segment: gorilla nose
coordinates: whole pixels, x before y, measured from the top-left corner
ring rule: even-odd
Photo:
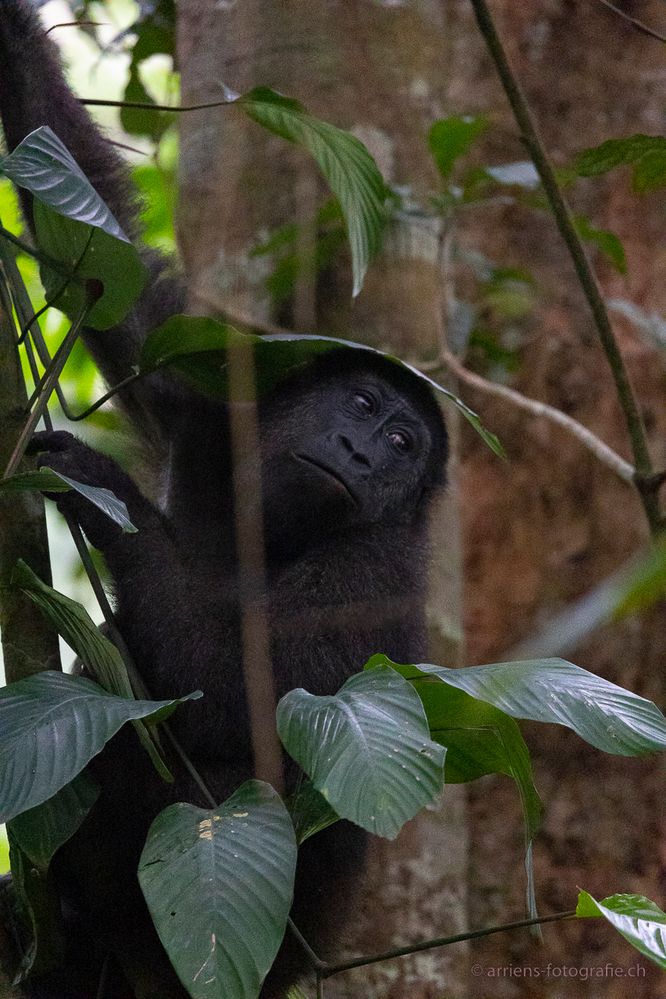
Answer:
[[[350,437],[342,433],[335,433],[333,440],[334,443],[348,459],[366,467],[370,469],[371,463],[367,455],[356,446]]]

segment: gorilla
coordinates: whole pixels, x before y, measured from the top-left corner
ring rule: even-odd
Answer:
[[[399,662],[418,662],[425,657],[424,601],[428,510],[445,477],[448,437],[437,405],[425,383],[401,366],[365,349],[341,349],[322,355],[290,374],[258,402],[259,454],[240,456],[255,463],[262,481],[256,509],[264,534],[263,598],[269,623],[270,658],[277,698],[299,685],[316,694],[332,694],[377,651]],[[153,698],[174,698],[200,687],[204,697],[180,706],[172,720],[173,732],[219,803],[254,773],[252,737],[243,677],[242,587],[239,569],[230,417],[233,407],[199,394],[168,374],[155,373],[119,391],[119,401],[148,449],[169,459],[167,496],[157,506],[116,463],[63,431],[37,433],[33,446],[41,463],[80,481],[109,488],[125,503],[138,533],[125,533],[77,492],[57,494],[58,507],[77,519],[90,543],[103,554],[114,584],[118,628]],[[128,981],[145,983],[141,995],[184,996],[154,931],[136,879],[136,868],[148,827],[157,813],[174,800],[209,806],[178,759],[168,759],[176,779],[171,786],[159,780],[131,730],[122,730],[89,767],[102,789],[99,800],[76,835],[53,861],[72,942],[66,968],[29,984],[30,994],[43,999],[91,999],[110,953],[114,969],[104,995],[130,999],[136,994]],[[29,0],[2,0],[0,7],[0,110],[9,151],[34,129],[47,124],[66,145],[130,238],[141,239],[127,167],[68,89],[54,44],[45,36]],[[307,841],[299,852],[293,919],[316,948],[330,945],[343,923],[362,873],[365,833],[348,822],[339,822]],[[128,318],[113,331],[83,331],[85,343],[108,382],[115,385],[132,373],[145,334],[184,307],[185,289],[171,262],[152,252],[142,251],[151,278]],[[305,967],[303,953],[289,934],[263,987],[262,999],[281,998]],[[292,792],[298,780],[297,766],[284,761],[286,789]],[[30,197],[21,191],[24,212],[31,223]]]

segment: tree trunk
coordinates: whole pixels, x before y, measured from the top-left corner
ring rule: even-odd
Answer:
[[[352,303],[350,271],[345,253],[320,274],[306,265],[312,254],[316,211],[328,195],[306,154],[265,133],[233,109],[187,115],[182,124],[180,240],[189,276],[195,287],[191,305],[198,310],[286,323],[298,330],[331,333],[387,348],[408,359],[429,358],[437,353],[442,293],[438,262],[440,231],[415,213],[393,222],[380,260],[371,267],[363,293]],[[179,6],[179,54],[184,103],[219,98],[221,81],[241,93],[261,83],[303,100],[311,112],[357,134],[371,149],[389,182],[413,184],[416,195],[423,196],[435,183],[424,136],[431,121],[440,112],[447,83],[440,66],[450,40],[443,8],[426,0],[402,7],[324,0],[307,4],[256,0],[240,5],[188,0]],[[368,888],[358,919],[340,948],[340,955],[378,952],[430,936],[459,932],[466,927],[466,829],[463,791],[448,787],[441,806],[410,823],[395,843],[375,842],[370,860]],[[460,661],[460,556],[454,447],[449,489],[436,516],[431,594],[429,604],[433,660],[450,664]],[[464,947],[376,964],[326,981],[326,999],[356,996],[433,999],[457,981]],[[275,315],[265,288],[272,261],[251,252],[274,228],[295,221],[300,224],[296,250],[302,262],[290,299]],[[458,437],[455,417],[446,413],[453,441]]]
[[[460,490],[465,552],[465,626],[469,663],[499,661],[548,619],[608,577],[647,540],[647,528],[637,495],[559,429],[480,393],[465,391],[465,398],[504,442],[510,460],[499,463],[467,429],[463,432]],[[664,814],[662,757],[639,760],[603,756],[563,729],[529,726],[526,735],[534,755],[537,784],[545,804],[544,826],[535,849],[538,900],[543,913],[572,908],[579,885],[600,897],[619,891],[643,893],[659,902],[664,895],[659,856]],[[492,11],[556,165],[567,165],[576,153],[607,138],[662,130],[663,48],[598,4],[559,2],[535,5],[493,0]],[[538,312],[523,325],[519,370],[511,384],[527,395],[554,405],[586,425],[625,457],[630,458],[627,436],[610,374],[562,242],[549,215],[513,206],[466,215],[462,240],[502,266],[531,268],[539,290]],[[536,945],[526,930],[474,942],[470,959],[481,971],[464,994],[485,999],[596,997],[619,999],[634,990],[644,999],[662,999],[663,975],[606,926],[593,921],[546,926],[544,947]],[[576,211],[588,213],[594,224],[619,234],[627,252],[628,276],[620,276],[597,255],[595,261],[606,298],[622,297],[662,314],[666,306],[663,278],[665,235],[662,192],[639,199],[632,191],[625,171],[591,182],[579,182],[570,193]],[[470,787],[470,921],[474,927],[518,917],[523,908],[522,845],[518,801],[509,781],[487,778]],[[605,627],[569,655],[576,663],[664,705],[664,605],[647,614]],[[459,57],[452,67],[452,112],[471,113],[493,109],[493,128],[485,145],[483,163],[526,159],[513,119],[477,32],[468,0],[449,4]],[[656,469],[666,465],[666,385],[664,357],[624,322],[614,323],[644,413]],[[664,27],[663,5],[631,4],[631,13]],[[626,969],[641,968],[628,982]]]

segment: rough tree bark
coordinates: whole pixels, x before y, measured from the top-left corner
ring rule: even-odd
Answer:
[[[449,43],[446,15],[442,6],[426,1],[403,5],[316,1],[310,4],[256,0],[241,5],[189,0],[179,5],[178,47],[184,103],[216,99],[223,81],[241,93],[260,83],[302,99],[313,113],[352,130],[369,145],[389,182],[412,184],[418,196],[433,188],[434,179],[425,140],[428,125],[443,111],[446,81],[440,69]],[[263,233],[292,220],[302,223],[299,251],[307,255],[315,212],[327,195],[308,159],[232,111],[193,113],[182,122],[180,241],[190,279],[194,282],[193,308],[274,321],[264,284],[271,260],[250,255]],[[436,354],[441,301],[437,230],[416,216],[394,223],[381,258],[371,269],[363,293],[352,304],[350,273],[347,264],[329,269],[325,284],[306,270],[301,270],[285,320],[294,328],[341,335],[390,349],[411,360]],[[466,846],[464,795],[459,788],[448,788],[441,807],[410,824],[395,844],[376,843],[370,861],[370,886],[363,908],[345,943],[347,952],[372,953],[430,936],[459,932],[467,927],[465,888]],[[459,978],[464,947],[374,965],[326,982],[327,998],[354,996],[433,999]],[[456,663],[460,656],[459,544],[454,455],[449,492],[437,517],[433,579],[429,613],[434,661]],[[448,419],[455,440],[455,418]]]
[[[501,437],[510,461],[498,464],[469,432],[463,434],[460,488],[465,550],[465,629],[469,663],[497,661],[550,617],[610,575],[647,539],[646,525],[637,495],[556,428],[479,394],[466,392],[466,399]],[[662,47],[598,4],[577,4],[558,0],[536,5],[494,0],[492,7],[511,59],[541,124],[545,142],[558,165],[565,165],[576,152],[610,137],[663,131],[662,100],[666,64]],[[563,730],[532,727],[527,732],[547,813],[535,852],[539,903],[545,912],[571,908],[579,885],[601,895],[633,890],[663,901],[663,868],[660,856],[664,820],[663,767],[660,757],[637,761],[602,756]],[[610,375],[562,243],[548,214],[507,207],[466,220],[462,239],[504,266],[530,267],[539,285],[537,314],[524,326],[520,369],[512,384],[529,396],[546,401],[578,419],[627,458],[630,452]],[[471,981],[466,996],[620,999],[633,991],[643,999],[661,999],[664,977],[605,926],[592,922],[554,925],[544,929],[546,948],[537,946],[526,931],[474,943],[471,956],[483,973]],[[628,176],[614,173],[607,179],[578,183],[572,193],[575,208],[620,236],[628,253],[628,275],[622,278],[601,259],[594,259],[607,297],[626,297],[649,311],[665,311],[663,192],[640,199],[631,193]],[[521,835],[514,791],[505,781],[487,779],[470,788],[470,921],[475,926],[504,921],[522,910]],[[449,4],[455,56],[449,67],[451,110],[471,113],[493,109],[493,128],[483,152],[486,163],[525,159],[512,117],[477,33],[468,0]],[[664,606],[645,616],[604,628],[570,656],[577,663],[664,705]],[[616,322],[620,342],[641,402],[657,469],[666,463],[666,383],[664,357],[624,322]],[[631,13],[664,28],[663,4],[631,4]],[[644,967],[646,976],[627,979],[625,968]],[[545,969],[549,962],[556,970],[533,978],[530,969]],[[592,967],[587,982],[578,970]]]

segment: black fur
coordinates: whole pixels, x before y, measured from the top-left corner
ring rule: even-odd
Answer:
[[[369,352],[342,350],[320,358],[286,380],[260,403],[262,498],[257,511],[264,523],[271,652],[277,697],[298,685],[318,694],[331,694],[374,653],[382,651],[401,662],[419,661],[425,653],[423,614],[429,500],[442,483],[447,449],[445,428],[431,394],[412,374]],[[75,492],[56,496],[58,505],[76,515],[93,545],[102,550],[115,583],[118,624],[152,697],[171,698],[201,687],[205,697],[181,707],[173,718],[173,730],[219,802],[254,772],[243,680],[239,584],[234,535],[234,500],[228,408],[186,389],[167,376],[155,376],[126,390],[121,398],[140,435],[170,452],[169,494],[164,511],[158,510],[111,459],[94,452],[67,433],[37,434],[34,448],[42,452],[41,462],[76,478],[110,488],[126,502],[138,534],[125,534]],[[148,825],[157,812],[174,799],[207,804],[175,761],[177,781],[171,788],[158,780],[130,730],[121,732],[90,767],[104,788],[99,802],[77,835],[60,853],[54,863],[68,906],[78,913],[100,949],[116,953],[125,969],[148,966],[159,997],[183,996],[152,930],[134,875]],[[71,94],[63,78],[54,46],[43,34],[26,0],[0,0],[0,105],[8,148],[12,148],[32,129],[47,123],[68,147],[129,234],[137,235],[136,216],[125,166]],[[347,823],[339,823],[305,843],[300,853],[294,919],[317,946],[326,948],[343,922],[363,863],[364,833]],[[149,254],[152,281],[124,326],[105,333],[87,331],[85,341],[107,379],[114,384],[130,373],[144,335],[183,305],[179,281],[166,278],[171,264]],[[303,957],[288,937],[261,995],[278,997],[303,969]],[[53,999],[90,994],[100,965],[94,960],[79,994],[55,980],[37,984],[35,994]]]

